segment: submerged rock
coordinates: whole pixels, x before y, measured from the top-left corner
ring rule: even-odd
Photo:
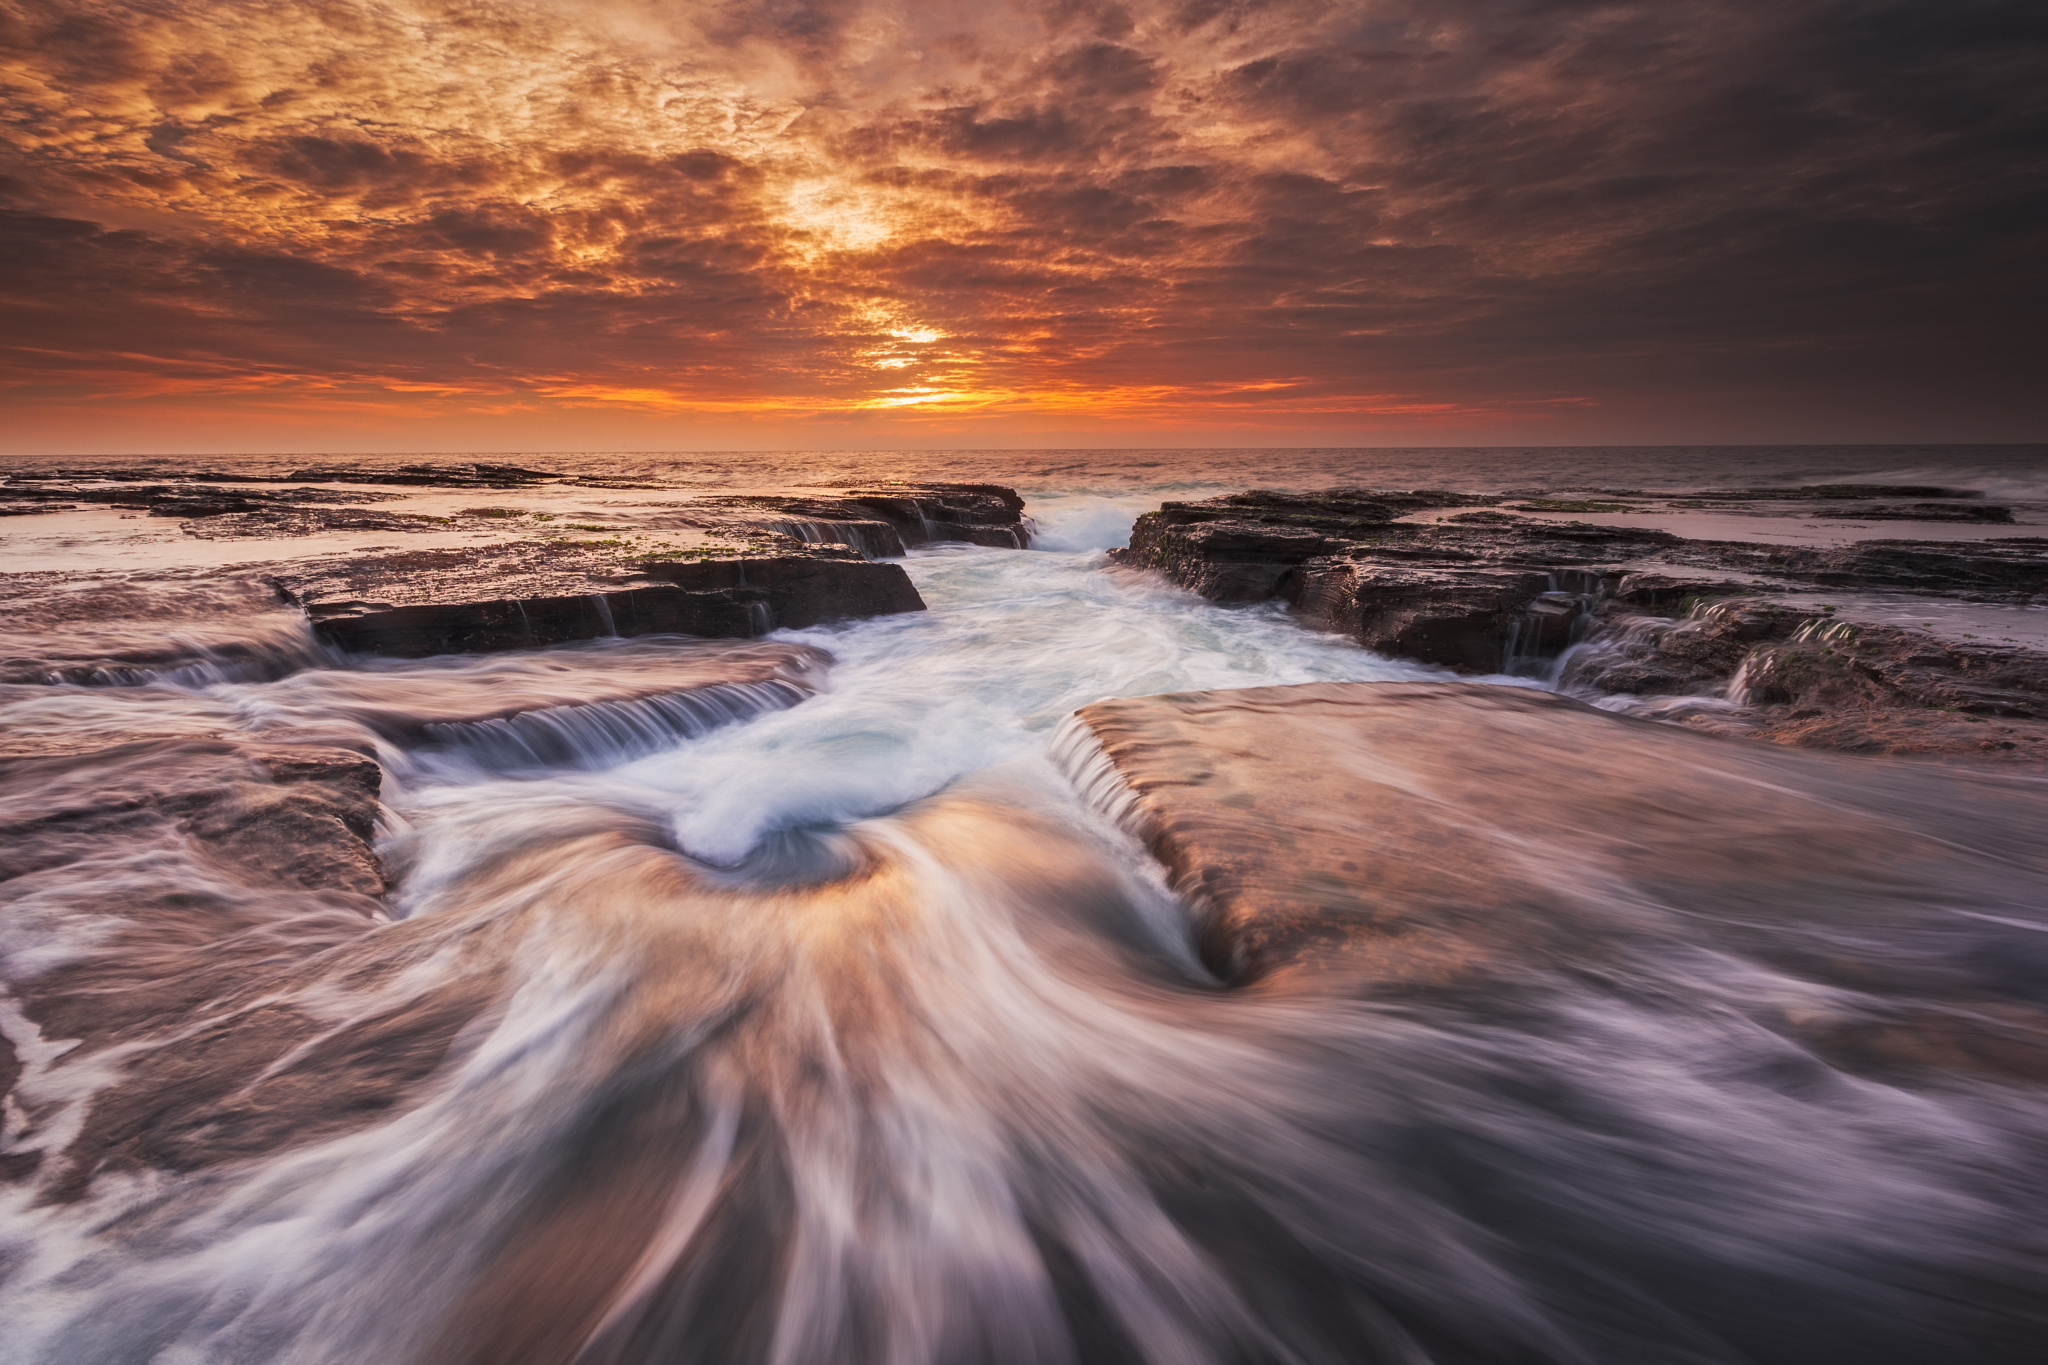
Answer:
[[[236,879],[362,898],[382,895],[386,878],[372,846],[382,772],[374,759],[347,748],[195,734],[140,737],[96,750],[55,747],[16,737],[0,757],[0,882],[102,854],[110,849],[172,837]]]

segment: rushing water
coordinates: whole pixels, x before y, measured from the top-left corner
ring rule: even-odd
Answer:
[[[931,611],[776,637],[797,650],[694,707],[662,700],[666,645],[618,641],[497,659],[303,670],[279,681],[174,679],[132,688],[8,688],[15,722],[63,730],[234,727],[373,746],[386,764],[393,923],[325,939],[279,968],[262,1006],[302,1009],[336,1029],[445,998],[470,1002],[456,1041],[410,1105],[327,1136],[183,1174],[104,1173],[81,1201],[39,1200],[31,1184],[0,1195],[0,1361],[229,1361],[952,1362],[1843,1362],[2031,1359],[2045,1334],[2041,1091],[1997,1082],[1915,1092],[1791,1064],[1739,1016],[1764,969],[1705,949],[1626,962],[1608,982],[1531,978],[1484,1008],[1432,1010],[1224,989],[1194,959],[1185,915],[1141,850],[1081,798],[1051,756],[1061,719],[1100,697],[1292,682],[1430,677],[1257,609],[1224,611],[1102,560],[1150,494],[1034,498],[1040,550],[934,549],[906,560]],[[170,846],[111,854],[65,880],[16,879],[4,944],[15,973],[93,951],[66,910],[156,879],[211,875]],[[525,700],[613,707],[511,733],[500,718],[453,722],[445,698],[466,685]],[[59,1129],[126,1054],[64,1068],[29,1050]]]

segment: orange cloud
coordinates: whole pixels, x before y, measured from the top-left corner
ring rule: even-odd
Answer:
[[[1813,417],[1871,402],[2027,430],[2043,413],[2022,357],[2042,339],[2043,173],[2033,128],[2048,102],[2025,55],[2044,47],[2017,0],[1961,0],[1938,15],[1820,0],[1668,7],[1627,0],[1525,6],[1498,0],[969,5],[814,0],[800,7],[446,0],[226,6],[191,0],[0,0],[0,249],[15,266],[0,287],[0,404],[86,424],[171,401],[232,417],[237,399],[352,413],[388,401],[499,418],[546,411],[786,422],[974,423],[993,432],[1039,420],[1344,428],[1519,421],[1539,432],[1598,409],[1806,403]]]

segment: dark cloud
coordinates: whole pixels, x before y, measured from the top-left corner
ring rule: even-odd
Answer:
[[[0,0],[0,189],[25,212],[5,218],[7,365],[18,394],[349,385],[717,405],[744,394],[827,410],[897,402],[916,379],[932,410],[1099,391],[1104,412],[1126,397],[1255,384],[1274,420],[1399,392],[1469,410],[1548,397],[1675,395],[1687,406],[1768,386],[1835,396],[1854,379],[1934,416],[1992,411],[2010,429],[2048,416],[2033,366],[2048,334],[2048,12],[2033,0],[1410,0],[1001,5],[927,3],[439,4],[404,11],[345,0],[291,7]]]

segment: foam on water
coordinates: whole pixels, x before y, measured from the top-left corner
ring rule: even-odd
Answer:
[[[834,661],[808,698],[715,725],[613,709],[572,724],[455,713],[464,683],[564,706],[606,687],[607,707],[664,707],[663,642],[615,642],[519,656],[313,671],[282,682],[50,689],[19,699],[46,726],[255,725],[376,745],[395,775],[389,855],[399,919],[281,970],[269,997],[342,1027],[439,997],[479,999],[448,1059],[396,1113],[327,1137],[187,1174],[108,1172],[78,1204],[39,1203],[29,1186],[0,1195],[0,1362],[870,1362],[1612,1362],[1616,1365],[1841,1361],[2020,1361],[2041,1328],[2044,1101],[2039,1089],[1989,1082],[1914,1092],[1833,1072],[1754,1021],[1767,1008],[1837,1009],[1847,996],[1713,940],[1684,915],[1567,867],[1556,878],[1616,946],[1582,973],[1511,972],[1456,1005],[1224,991],[1196,961],[1184,913],[1133,839],[1077,792],[1050,757],[1072,710],[1102,697],[1296,682],[1430,677],[1258,608],[1224,610],[1104,560],[1156,492],[1033,498],[1039,550],[938,547],[905,560],[931,610],[732,646],[824,649]],[[466,736],[520,749],[517,774],[447,741]],[[32,1091],[61,1110],[61,1063],[36,1053]],[[29,875],[17,895],[87,895]],[[1883,924],[1902,944],[1929,926]],[[18,919],[0,949],[28,951]]]

